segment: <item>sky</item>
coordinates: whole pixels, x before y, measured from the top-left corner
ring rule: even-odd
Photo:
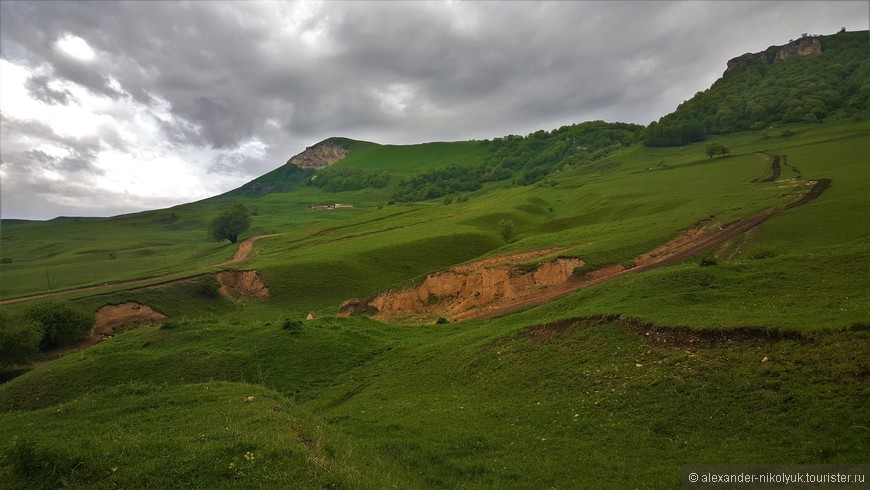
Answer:
[[[230,190],[284,164],[291,156],[328,137],[341,136],[387,144],[480,139],[545,130],[590,120],[650,123],[709,86],[723,74],[728,59],[810,34],[832,34],[841,29],[866,30],[870,21],[870,3],[863,1],[745,1],[401,2],[217,2],[146,2],[0,1],[0,218],[49,219],[58,216],[109,216],[195,201]]]

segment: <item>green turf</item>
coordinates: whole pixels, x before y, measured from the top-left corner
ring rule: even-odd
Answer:
[[[74,352],[0,385],[0,479],[13,488],[98,487],[401,488],[678,488],[684,463],[855,463],[868,461],[868,358],[870,226],[865,218],[870,192],[870,129],[865,121],[790,126],[793,137],[764,137],[761,131],[715,137],[733,151],[730,157],[708,159],[702,143],[673,149],[633,146],[594,163],[567,167],[530,186],[492,185],[468,194],[466,202],[387,205],[390,188],[331,193],[308,186],[261,196],[231,194],[175,208],[114,218],[3,224],[0,256],[13,259],[0,267],[0,299],[72,287],[146,277],[134,287],[118,284],[62,296],[85,310],[135,300],[171,316],[170,325],[129,330],[86,350]],[[756,228],[707,253],[717,264],[702,267],[697,256],[680,264],[614,279],[530,310],[491,320],[439,326],[384,325],[364,318],[333,319],[341,301],[416,282],[430,272],[488,256],[553,247],[596,266],[623,263],[670,240],[703,219],[720,226],[793,201],[811,179],[832,179],[821,198],[774,216]],[[279,232],[256,243],[251,259],[229,268],[258,270],[272,297],[240,303],[200,295],[193,280],[143,288],[150,283],[214,272],[235,253],[234,245],[207,243],[204,230],[209,219],[236,200],[255,210],[253,225],[241,238]],[[401,147],[358,143],[343,163],[375,171],[408,161],[395,175],[484,158],[481,143],[472,142]],[[766,154],[786,155],[803,179],[785,166],[777,182],[753,183],[770,170]],[[685,328],[663,343],[645,323]],[[284,319],[300,320],[313,309],[322,317],[295,330],[282,329]],[[517,235],[508,243],[499,236],[498,222],[513,220]],[[310,211],[307,204],[354,203],[349,210]],[[24,303],[0,307],[14,314],[29,307]],[[245,466],[244,453],[251,451],[257,462]],[[561,327],[541,331],[534,326],[555,323]],[[723,331],[734,339],[713,343]]]

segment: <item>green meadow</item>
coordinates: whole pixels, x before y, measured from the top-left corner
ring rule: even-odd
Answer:
[[[442,143],[404,147],[350,141],[349,156],[333,167],[391,173],[385,187],[332,192],[296,180],[287,191],[259,195],[238,191],[174,208],[103,219],[62,219],[2,224],[1,300],[51,293],[84,312],[135,300],[171,317],[163,324],[126,330],[94,346],[48,361],[0,385],[0,479],[10,488],[680,488],[680,466],[689,463],[862,463],[869,460],[870,374],[870,222],[866,219],[870,189],[870,125],[865,121],[831,120],[711,137],[731,150],[731,156],[707,158],[703,143],[656,149],[634,144],[592,162],[561,166],[531,185],[496,180],[447,200],[389,203],[402,178],[451,165],[481,165],[494,153],[491,142]],[[384,324],[363,317],[335,318],[340,302],[419,282],[426,274],[471,260],[552,247],[595,268],[626,262],[680,235],[704,219],[719,227],[797,200],[819,178],[832,183],[817,200],[776,214],[761,225],[703,254],[713,265],[701,266],[701,256],[651,271],[628,274],[531,309],[498,318],[443,325]],[[223,267],[239,246],[206,240],[207,221],[236,201],[253,210],[252,225],[239,240],[265,234],[246,261]],[[241,302],[201,295],[193,278],[225,269],[258,270],[272,296]],[[787,155],[788,164],[775,182],[759,183],[771,169],[769,155]],[[512,220],[517,233],[509,242],[498,235],[500,220]],[[312,212],[306,205],[350,203],[354,208]],[[300,320],[311,310],[321,318],[284,329],[285,319]],[[10,315],[25,310],[34,300],[0,306]]]

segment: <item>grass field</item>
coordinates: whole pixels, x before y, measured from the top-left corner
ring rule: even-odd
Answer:
[[[86,311],[133,300],[147,304],[173,319],[166,325],[129,330],[88,349],[73,352],[0,385],[0,479],[11,488],[184,488],[679,488],[682,463],[862,463],[870,460],[870,384],[870,305],[870,221],[870,129],[866,121],[790,126],[793,136],[765,138],[757,131],[714,138],[732,149],[729,158],[706,158],[703,143],[671,149],[633,146],[594,163],[559,170],[533,186],[515,187],[501,181],[469,194],[466,202],[387,205],[391,187],[331,193],[309,186],[262,196],[227,195],[171,209],[119,217],[2,225],[1,256],[13,262],[0,265],[2,299],[133,278],[151,277],[133,289],[120,284],[61,296]],[[705,218],[721,226],[798,199],[808,180],[831,179],[831,186],[816,201],[775,215],[761,225],[707,253],[716,263],[702,268],[699,257],[656,270],[622,276],[536,308],[493,319],[443,325],[386,325],[362,317],[333,318],[341,301],[416,282],[428,273],[478,258],[558,246],[595,267],[623,263],[670,240]],[[206,241],[205,224],[230,202],[242,202],[257,213],[243,237],[279,233],[256,242],[251,258],[230,268],[258,271],[271,292],[270,299],[241,303],[199,295],[194,282],[139,286],[221,270],[236,247]],[[481,142],[396,147],[359,142],[341,165],[409,174],[439,165],[481,161],[487,154]],[[773,154],[788,156],[778,181],[762,183]],[[313,309],[321,316],[296,330],[282,328],[284,318],[299,319]],[[316,212],[304,206],[324,202],[352,203],[354,209]],[[499,237],[498,222],[513,220],[517,234],[509,243]],[[22,311],[29,303],[0,306],[6,312]]]

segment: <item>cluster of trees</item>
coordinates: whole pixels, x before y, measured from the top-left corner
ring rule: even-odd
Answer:
[[[437,198],[455,193],[477,190],[486,182],[512,180],[512,185],[528,185],[539,181],[559,169],[586,164],[602,158],[639,140],[643,126],[624,123],[608,123],[601,121],[591,121],[559,128],[549,132],[540,130],[526,136],[510,135],[489,141],[493,152],[482,165],[465,167],[456,166],[428,171],[400,181],[393,195],[393,200],[399,202],[410,202]]]
[[[398,202],[410,202],[434,199],[456,193],[473,191],[481,188],[484,182],[502,180],[509,178],[514,174],[501,168],[486,165],[476,166],[453,166],[427,171],[416,175],[410,178],[400,180],[392,196],[392,200]]]
[[[358,169],[338,168],[329,168],[321,171],[309,181],[310,185],[334,192],[339,191],[346,191],[362,189],[368,187],[381,188],[386,186],[390,179],[390,175],[388,171],[383,171],[376,174],[367,174]]]
[[[675,111],[649,126],[644,143],[650,146],[678,146],[701,140],[699,128],[707,135],[768,128],[773,124],[818,122],[830,117],[866,117],[870,109],[870,52],[868,48],[868,33],[864,32],[844,32],[820,38],[822,53],[817,55],[792,57],[782,60],[766,54],[749,61],[745,66],[728,71],[706,91],[700,92],[680,105]]]
[[[487,165],[496,165],[516,172],[515,185],[527,185],[537,182],[556,170],[565,166],[578,166],[598,160],[620,149],[636,142],[643,127],[639,125],[624,123],[609,123],[602,121],[591,121],[562,127],[549,132],[541,130],[530,134],[525,137],[513,135],[494,139],[492,143],[494,150],[493,154],[487,161]]]
[[[669,125],[652,122],[647,129],[644,144],[651,147],[658,147],[681,146],[696,142],[706,140],[706,131],[704,126],[701,122],[689,121],[691,122],[678,123]]]
[[[34,305],[17,316],[0,311],[0,369],[15,364],[24,364],[31,361],[39,352],[74,342],[85,336],[93,325],[95,318],[62,302],[48,302]]]

